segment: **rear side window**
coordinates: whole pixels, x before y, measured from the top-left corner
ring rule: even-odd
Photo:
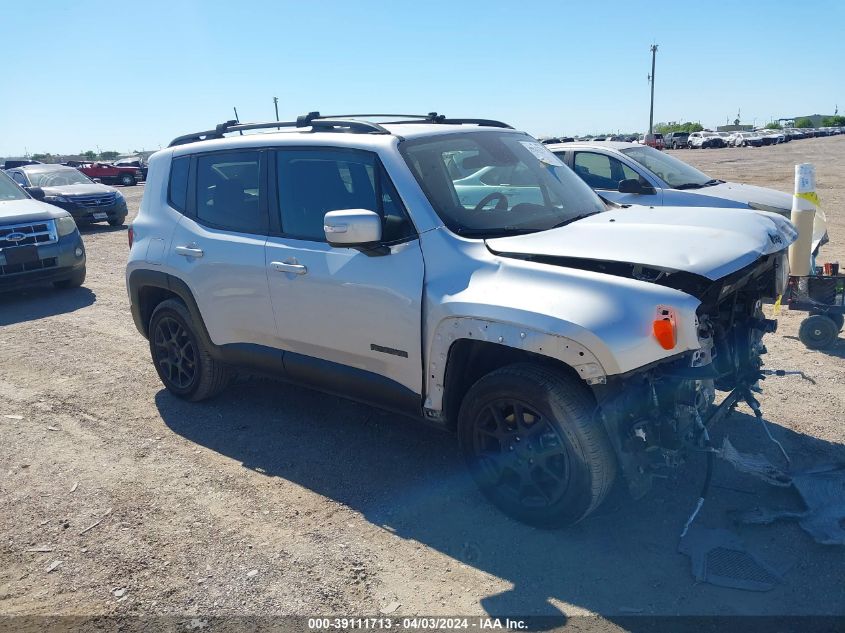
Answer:
[[[188,181],[188,177],[190,162],[190,157],[182,157],[172,160],[169,181],[169,202],[172,207],[182,212],[186,211]]]
[[[198,221],[216,228],[238,232],[263,234],[267,232],[267,219],[260,202],[263,197],[260,172],[260,155],[258,151],[220,153],[198,156],[196,167],[196,216]]]

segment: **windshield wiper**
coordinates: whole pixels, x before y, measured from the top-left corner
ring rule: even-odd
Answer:
[[[680,184],[672,188],[679,190],[692,189],[697,189],[717,185],[723,183],[724,181],[716,179],[712,179],[702,183],[692,183],[694,182]]]
[[[559,228],[567,225],[590,216],[594,215],[600,212],[592,212],[588,213],[580,214],[562,221],[552,226],[549,230]]]
[[[502,237],[514,235],[521,235],[540,231],[540,229],[528,228],[506,227],[484,229],[480,228],[463,228],[454,230],[458,234],[467,237],[476,237],[489,238]]]

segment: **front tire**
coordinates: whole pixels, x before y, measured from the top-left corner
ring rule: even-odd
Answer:
[[[588,389],[579,379],[554,369],[532,364],[515,364],[497,370],[483,377],[470,388],[461,405],[458,426],[461,448],[473,477],[484,494],[506,514],[525,523],[540,527],[558,527],[577,523],[598,507],[612,486],[616,472],[616,459],[603,427],[595,420],[596,403]]]
[[[116,227],[121,226],[125,223],[126,215],[119,216],[115,216],[108,219],[108,225]]]
[[[129,174],[121,175],[120,181],[122,185],[127,186],[133,186],[137,183],[135,177]]]
[[[209,350],[197,333],[197,329],[186,306],[181,301],[174,299],[167,299],[156,307],[151,317],[149,327],[149,342],[151,354],[156,370],[164,386],[177,397],[192,401],[200,401],[214,397],[227,387],[233,375],[229,367],[211,357]]]

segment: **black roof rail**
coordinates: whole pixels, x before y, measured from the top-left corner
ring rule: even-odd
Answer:
[[[383,124],[427,123],[458,125],[465,124],[513,129],[510,125],[499,121],[486,119],[448,118],[433,111],[427,115],[405,114],[353,114],[325,116],[315,111],[298,117],[295,121],[279,121],[248,123],[241,123],[236,120],[230,120],[218,125],[212,130],[201,131],[180,136],[172,140],[167,147],[171,147],[199,141],[224,138],[227,133],[258,129],[310,127],[314,131],[333,131],[355,133],[390,134]],[[401,120],[378,123],[362,119],[366,118],[389,118],[400,116]]]

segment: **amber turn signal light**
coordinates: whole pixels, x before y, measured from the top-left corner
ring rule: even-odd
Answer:
[[[674,323],[668,319],[658,319],[653,321],[653,334],[663,349],[670,350],[674,348],[676,344],[676,335]]]

